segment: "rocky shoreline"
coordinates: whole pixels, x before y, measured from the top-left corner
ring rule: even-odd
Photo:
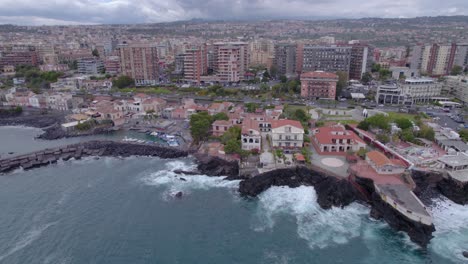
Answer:
[[[65,122],[65,113],[51,110],[35,109],[23,109],[22,113],[14,114],[6,114],[0,115],[0,126],[26,126],[38,128],[44,128],[49,127],[55,124],[59,124]]]

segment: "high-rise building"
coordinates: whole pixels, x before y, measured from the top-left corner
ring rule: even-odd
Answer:
[[[452,95],[456,98],[463,102],[464,105],[468,104],[468,77],[466,76],[447,76],[445,83],[446,87],[450,93]]]
[[[184,78],[185,82],[200,83],[201,80],[200,77],[207,74],[208,64],[208,59],[206,51],[206,45],[200,45],[200,46],[187,49],[184,55],[184,65],[183,69],[184,73]]]
[[[342,71],[348,73],[350,69],[351,53],[351,47],[333,46],[319,46],[305,45],[303,51],[303,57],[302,70],[303,72],[314,71],[318,71],[335,72]]]
[[[418,69],[422,74],[426,74],[434,76],[449,75],[454,65],[465,67],[468,59],[468,49],[466,44],[457,44],[454,43],[450,44],[437,44],[417,45],[412,49],[410,61],[410,67],[413,69]]]
[[[372,57],[373,51],[370,46],[362,44],[351,45],[351,57],[350,62],[349,79],[356,80],[360,80],[365,72],[370,72],[371,68],[372,61],[373,55]]]
[[[120,74],[121,67],[120,66],[120,57],[118,56],[109,56],[105,58],[104,64],[106,72],[107,73],[112,75],[116,75]]]
[[[296,73],[296,54],[297,48],[296,44],[287,43],[285,44],[275,44],[275,52],[273,64],[277,69],[278,75],[283,75],[290,76]]]
[[[16,46],[12,47],[4,47],[0,48],[0,67],[2,70],[4,66],[11,66],[28,65],[37,66],[39,62],[38,53],[37,55],[36,49],[32,46]]]
[[[155,85],[159,80],[159,70],[157,50],[157,46],[150,44],[123,44],[116,47],[119,51],[121,71],[121,75],[127,75],[135,80],[135,85],[139,86],[150,85]]]
[[[214,43],[214,70],[220,82],[236,82],[240,81],[244,79],[244,75],[248,68],[250,60],[249,56],[249,52],[247,43],[243,42],[229,42],[227,43],[221,42],[217,43]]]
[[[336,93],[336,85],[338,81],[338,76],[334,73],[319,71],[312,72],[308,72],[300,74],[301,86],[301,97],[313,100],[323,98],[335,99]]]

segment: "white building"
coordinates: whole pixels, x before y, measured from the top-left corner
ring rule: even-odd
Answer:
[[[253,119],[245,119],[242,125],[241,138],[241,146],[243,150],[252,150],[254,149],[261,150],[261,134],[259,130],[259,125],[257,121]]]
[[[291,149],[302,148],[303,146],[304,134],[304,130],[300,122],[295,120],[289,120],[284,119],[280,120],[275,120],[271,122],[272,127],[271,132],[271,137],[272,147],[277,147],[282,148],[286,150]]]
[[[465,104],[467,104],[468,102],[468,76],[447,76],[445,84],[447,90],[456,98],[460,100]]]

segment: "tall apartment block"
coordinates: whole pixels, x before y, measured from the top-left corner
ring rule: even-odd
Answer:
[[[83,58],[78,60],[77,63],[78,72],[82,74],[86,74],[91,75],[99,74],[104,72],[104,66],[103,62],[99,58],[91,57],[89,58]]]
[[[275,44],[275,52],[273,64],[277,69],[278,75],[283,75],[290,76],[296,73],[296,57],[297,45],[288,43],[284,44]]]
[[[220,82],[236,82],[240,81],[244,79],[244,75],[249,65],[250,60],[249,55],[249,51],[247,43],[243,42],[219,42],[214,44],[214,63],[213,67],[217,77]]]
[[[157,45],[147,44],[122,44],[117,47],[119,52],[120,60],[121,74],[126,75],[134,79],[136,86],[155,85],[159,80],[159,70],[157,49]]]
[[[435,44],[417,45],[413,47],[410,62],[411,68],[419,70],[421,73],[435,76],[448,75],[456,64],[457,66],[466,67],[468,62],[468,44],[457,44],[453,43],[451,44]]]
[[[362,44],[356,44],[351,46],[350,64],[349,75],[349,79],[356,80],[360,80],[365,72],[370,72],[371,68],[372,61],[373,55],[373,50],[370,46]]]
[[[38,54],[33,46],[14,46],[12,47],[0,47],[0,70],[3,70],[3,66],[13,66],[15,67],[21,65],[28,65],[37,66],[39,62]]]
[[[306,98],[312,100],[323,98],[335,99],[336,93],[336,84],[338,81],[338,76],[334,73],[319,71],[310,72],[302,73],[300,77],[301,83],[301,97]]]
[[[201,81],[200,77],[207,74],[208,66],[208,58],[206,49],[206,45],[200,45],[200,46],[187,49],[184,55],[183,68],[184,75],[184,79],[186,82],[197,83],[197,85]]]
[[[331,46],[319,46],[305,45],[303,49],[303,55],[302,70],[303,72],[314,71],[321,71],[332,72],[343,71],[349,73],[350,69],[351,53],[351,47]]]

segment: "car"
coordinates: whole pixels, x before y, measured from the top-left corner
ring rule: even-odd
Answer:
[[[384,107],[384,105],[382,104],[377,105],[380,107]]]

